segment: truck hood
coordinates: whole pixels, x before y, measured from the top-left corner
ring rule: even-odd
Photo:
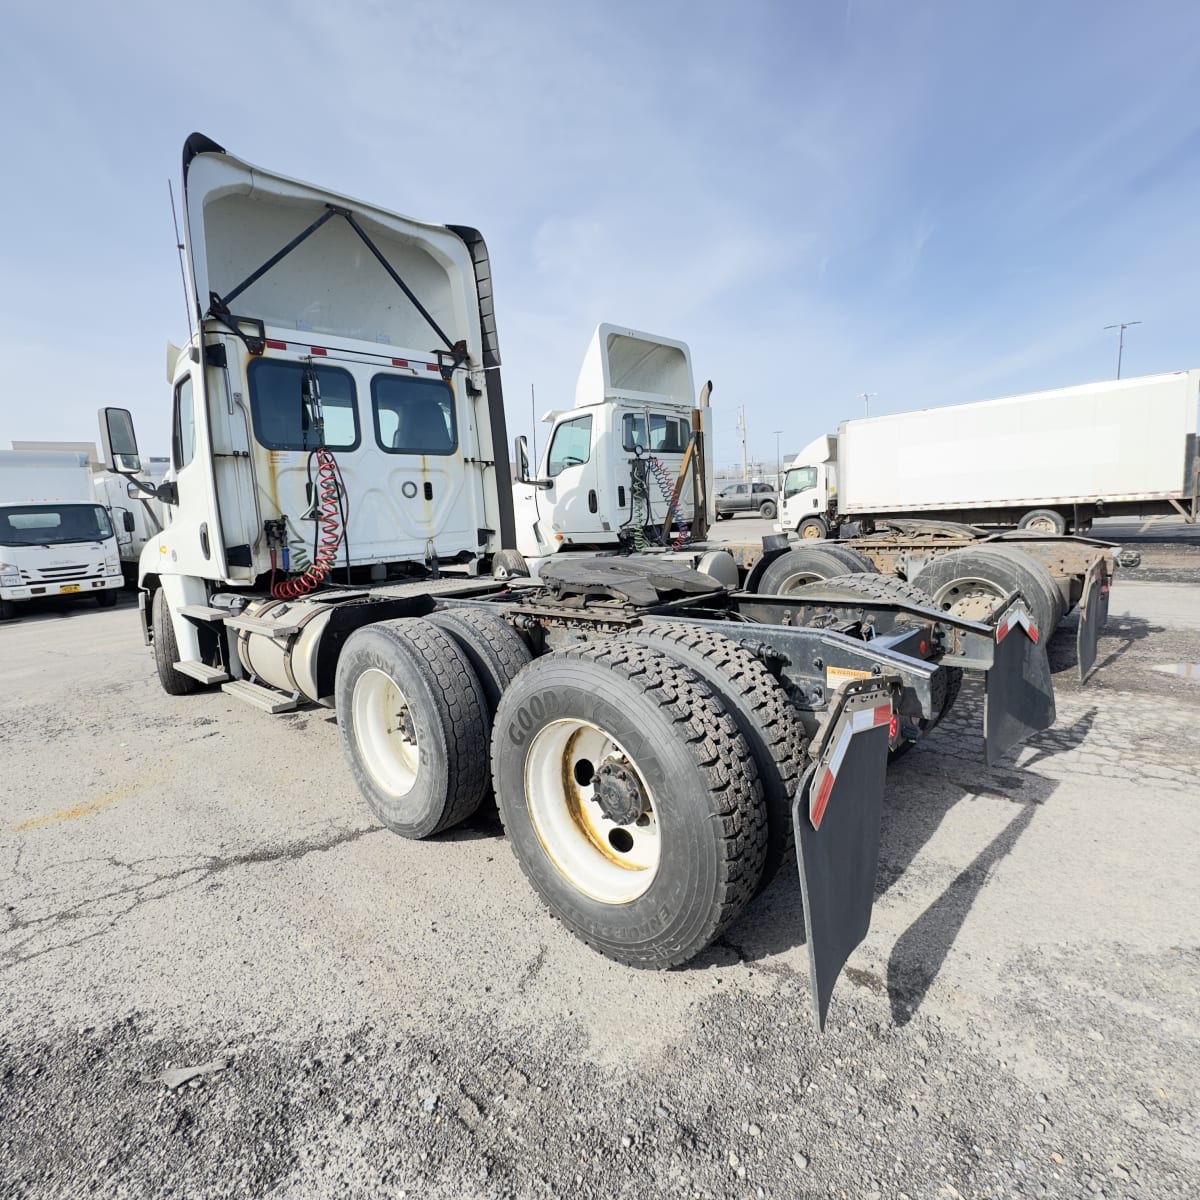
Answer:
[[[696,403],[689,349],[683,342],[608,324],[599,324],[592,336],[577,381],[575,407],[585,407],[600,404],[609,400],[628,399],[671,403],[691,409]]]
[[[246,333],[249,322],[364,341],[434,351],[449,351],[459,343],[473,365],[498,366],[486,249],[475,230],[424,223],[242,162],[203,134],[192,134],[183,148],[185,251],[192,300],[198,320],[213,317]]]

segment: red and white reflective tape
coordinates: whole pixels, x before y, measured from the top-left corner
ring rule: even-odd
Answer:
[[[440,373],[443,367],[438,363],[423,363],[401,358],[392,357],[391,362],[393,366],[415,370],[423,366],[427,371]],[[305,344],[275,339],[268,339],[265,344],[268,349],[300,352],[304,352]],[[307,346],[307,353],[311,356],[328,356],[330,352],[327,348],[316,346]]]
[[[1025,629],[1031,641],[1038,643],[1040,635],[1037,626],[1026,612],[1019,607],[1007,613],[1003,622],[997,629],[996,636],[996,643],[1002,642],[1013,626],[1019,625]]]
[[[828,762],[821,767],[810,794],[810,821],[815,829],[819,829],[839,770],[854,735],[881,726],[890,726],[892,719],[892,708],[890,700],[880,705],[860,709],[844,717]]]

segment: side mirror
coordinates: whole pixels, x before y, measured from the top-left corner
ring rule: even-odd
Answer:
[[[516,477],[518,482],[530,482],[528,449],[526,437],[522,435],[515,438],[514,443],[514,457],[517,472]]]
[[[116,408],[103,408],[99,412],[101,437],[106,465],[113,472],[124,475],[137,475],[142,469],[132,418],[128,410]]]
[[[122,512],[124,531],[130,533],[135,532],[135,522],[134,515],[130,510],[124,509]]]

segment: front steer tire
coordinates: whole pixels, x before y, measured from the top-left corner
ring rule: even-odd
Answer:
[[[754,757],[733,720],[706,685],[655,647],[613,639],[546,655],[523,670],[501,701],[492,736],[493,779],[501,817],[520,867],[552,912],[578,937],[607,957],[634,967],[663,970],[689,961],[733,922],[753,896],[761,875],[766,845],[766,819]],[[637,821],[607,819],[599,803],[601,777],[621,799],[636,798]]]
[[[174,669],[174,663],[179,661],[179,652],[171,616],[164,591],[160,588],[154,592],[152,603],[153,651],[157,673],[162,687],[167,694],[177,696],[195,694],[204,686],[199,680],[182,674]]]
[[[351,634],[338,661],[335,689],[339,732],[347,762],[372,814],[387,828],[409,839],[422,839],[444,831],[471,816],[479,806],[486,790],[489,719],[486,695],[463,649],[443,630],[423,619],[402,619],[371,624]]]

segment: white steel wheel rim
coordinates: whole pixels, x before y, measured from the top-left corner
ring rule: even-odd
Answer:
[[[560,719],[547,724],[532,740],[524,765],[526,804],[535,831],[547,855],[559,873],[579,891],[600,902],[615,905],[629,903],[647,892],[657,875],[661,851],[660,830],[653,797],[639,768],[617,741],[594,724],[578,719]],[[636,822],[622,826],[606,817],[595,798],[595,786],[589,779],[605,763],[618,764],[635,776],[650,809]]]
[[[1024,528],[1029,531],[1058,535],[1059,531],[1056,522],[1050,518],[1046,517],[1037,517],[1027,523]]]
[[[965,619],[980,620],[991,616],[999,602],[1005,598],[1005,593],[990,581],[975,579],[960,579],[951,582],[939,590],[934,598],[937,605],[943,610]]]
[[[780,581],[774,594],[779,595],[788,595],[808,584],[821,581],[822,577],[810,571],[798,571],[788,575]]]
[[[365,670],[355,683],[352,700],[353,733],[360,760],[380,790],[394,797],[406,796],[415,785],[419,770],[419,746],[407,698],[390,675],[377,667]]]

